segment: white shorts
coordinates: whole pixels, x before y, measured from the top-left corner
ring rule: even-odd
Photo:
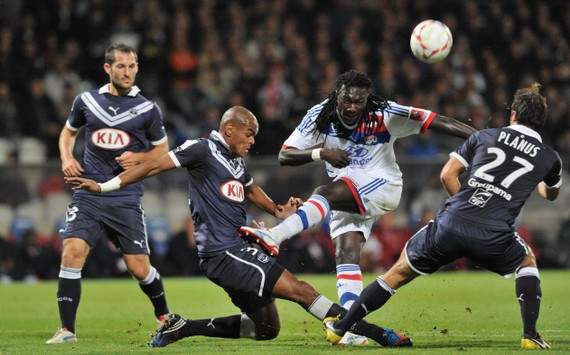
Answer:
[[[373,224],[379,217],[396,209],[400,201],[402,190],[402,184],[401,180],[393,182],[377,175],[372,175],[361,169],[347,169],[333,180],[343,180],[347,185],[353,194],[359,208],[361,214],[338,211],[331,211],[330,220],[330,230],[331,238],[333,239],[342,234],[355,231],[360,232],[364,235],[365,239],[369,237]]]

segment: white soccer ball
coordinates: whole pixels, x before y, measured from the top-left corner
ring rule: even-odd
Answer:
[[[415,57],[422,61],[430,64],[438,62],[444,59],[449,53],[452,47],[453,39],[451,32],[445,24],[439,21],[433,20],[425,20],[417,25],[412,32],[410,40],[410,48]]]

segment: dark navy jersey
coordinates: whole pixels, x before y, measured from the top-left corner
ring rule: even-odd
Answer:
[[[539,183],[543,181],[550,187],[559,187],[561,183],[561,160],[557,153],[552,149],[543,144],[540,134],[528,127],[521,125],[512,125],[502,128],[486,129],[473,134],[467,140],[457,151],[450,154],[464,165],[466,169],[461,188],[459,192],[447,200],[444,208],[453,213],[459,213],[462,217],[481,224],[495,227],[501,230],[512,230],[514,222],[525,202]]]
[[[114,96],[109,93],[109,84],[99,89],[81,93],[74,100],[71,111],[66,124],[67,128],[75,131],[85,125],[85,147],[83,159],[84,177],[92,179],[98,182],[104,182],[119,174],[123,169],[114,159],[126,151],[139,152],[149,150],[152,146],[160,144],[167,140],[163,124],[162,114],[158,106],[141,95],[139,88],[134,85],[126,96]],[[127,198],[139,199],[143,192],[142,183],[139,182],[113,192],[107,193],[106,196],[123,196]],[[92,194],[85,190],[76,190],[80,194]]]
[[[246,170],[244,160],[240,157],[233,154],[221,135],[216,131],[212,131],[208,139],[189,140],[168,153],[177,167],[186,167],[189,175],[189,198],[190,208],[195,224],[195,233],[199,256],[204,257],[213,255],[238,245],[243,242],[238,233],[239,227],[246,224],[246,193],[245,189],[253,184],[253,179]]]

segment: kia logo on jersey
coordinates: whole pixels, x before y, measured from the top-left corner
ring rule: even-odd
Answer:
[[[130,137],[127,133],[123,131],[118,129],[108,128],[102,128],[92,133],[91,139],[94,145],[104,149],[111,150],[116,150],[121,149],[127,147],[130,142]]]
[[[239,202],[244,202],[244,188],[241,182],[234,180],[226,182],[220,186],[220,190],[223,196],[232,201]]]

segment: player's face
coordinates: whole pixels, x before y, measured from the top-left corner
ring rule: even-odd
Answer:
[[[356,122],[361,116],[366,106],[368,98],[370,94],[370,90],[365,88],[353,87],[347,87],[344,85],[337,91],[337,112],[345,123],[350,124]]]
[[[240,125],[239,127],[234,127],[233,131],[228,143],[232,152],[241,157],[246,156],[251,148],[255,142],[255,137],[258,131],[258,125],[256,120],[248,120],[248,123],[244,125]]]
[[[134,84],[138,70],[137,56],[131,52],[127,53],[115,50],[115,61],[111,64],[105,64],[105,70],[109,75],[112,85],[117,89],[123,91],[129,91]]]

